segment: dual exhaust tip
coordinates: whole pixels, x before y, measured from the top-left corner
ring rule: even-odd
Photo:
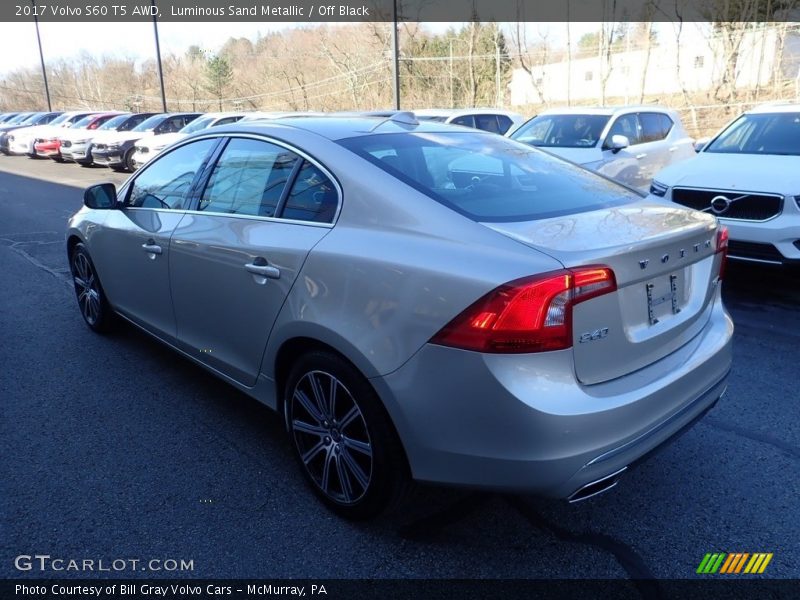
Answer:
[[[604,477],[584,485],[568,497],[567,500],[570,504],[582,501],[605,492],[616,486],[622,475],[629,467],[626,466],[613,473]]]

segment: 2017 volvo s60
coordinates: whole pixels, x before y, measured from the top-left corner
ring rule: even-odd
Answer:
[[[106,332],[117,317],[126,319],[283,415],[298,462],[313,489],[328,506],[349,519],[372,517],[396,501],[414,480],[580,500],[613,487],[624,470],[702,416],[723,395],[731,362],[732,324],[720,297],[727,236],[712,215],[647,200],[634,191],[529,146],[493,134],[435,123],[418,123],[410,113],[384,117],[308,117],[249,122],[200,132],[164,150],[117,190],[109,183],[89,188],[68,227],[67,247],[78,304],[88,326]]]

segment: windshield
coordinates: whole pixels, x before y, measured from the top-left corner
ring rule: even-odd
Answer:
[[[159,114],[151,117],[147,119],[131,130],[131,131],[136,132],[145,132],[154,130],[166,117],[166,114]]]
[[[69,127],[77,129],[85,128],[91,123],[95,116],[90,115],[83,118],[79,120]]]
[[[511,138],[521,142],[536,146],[551,147],[587,148],[596,146],[602,132],[610,117],[605,115],[568,114],[570,115],[542,115],[532,119],[511,134]]]
[[[68,120],[69,119],[71,119],[73,115],[70,115],[65,113],[59,116],[52,121],[51,120],[50,125],[59,125]]]
[[[27,116],[27,118],[23,119],[20,124],[24,124],[28,125],[32,124],[36,124],[42,120],[46,115],[46,113],[32,113]]]
[[[128,114],[123,114],[112,118],[99,127],[98,130],[114,130],[120,125],[126,121],[131,116]]]
[[[31,113],[21,113],[10,119],[9,118],[8,124],[20,124],[27,120],[27,119],[31,117]]]
[[[179,133],[185,134],[189,134],[209,127],[215,118],[213,117],[204,117],[195,120],[190,123],[181,129]]]
[[[750,154],[789,155],[800,155],[800,111],[790,113],[775,113],[749,114],[743,115],[722,132],[704,151],[714,153]]]
[[[409,133],[372,135],[342,139],[338,143],[431,198],[478,222],[527,221],[599,209],[628,203],[641,199],[636,193],[551,155],[493,134],[472,132],[446,133]]]

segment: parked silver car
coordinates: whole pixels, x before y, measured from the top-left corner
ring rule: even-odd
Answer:
[[[80,310],[90,328],[104,332],[118,314],[283,415],[302,470],[320,498],[345,517],[364,518],[377,514],[413,480],[527,492],[579,501],[613,486],[626,468],[704,414],[724,392],[731,361],[732,324],[720,298],[720,271],[725,258],[726,236],[713,217],[690,209],[646,201],[638,194],[541,151],[490,133],[433,123],[418,123],[410,113],[384,118],[298,118],[253,122],[202,131],[171,146],[117,189],[107,183],[86,190],[83,207],[68,223],[67,249]]]
[[[655,173],[668,165],[695,157],[693,141],[686,132],[676,111],[656,106],[634,106],[611,108],[594,108],[582,107],[546,110],[509,134],[512,139],[541,148],[633,187],[646,192]]]

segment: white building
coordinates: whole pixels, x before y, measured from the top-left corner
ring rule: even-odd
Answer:
[[[680,93],[682,88],[689,92],[712,90],[721,83],[731,53],[718,35],[714,37],[697,28],[686,28],[681,32],[680,43],[670,25],[664,25],[649,52],[644,48],[611,52],[610,58],[595,56],[532,66],[530,74],[522,68],[514,68],[509,86],[511,105],[546,104],[601,102],[603,98],[621,99],[627,102],[638,102],[643,86],[646,97]],[[777,73],[779,80],[796,80],[800,66],[800,32],[796,27],[790,28],[785,36],[781,53],[781,32],[780,28],[758,29],[754,28],[742,34],[735,70],[735,86],[743,89],[771,85]],[[605,77],[605,94],[602,88]]]

